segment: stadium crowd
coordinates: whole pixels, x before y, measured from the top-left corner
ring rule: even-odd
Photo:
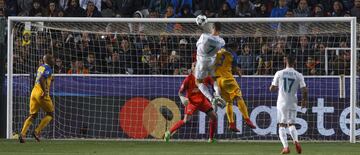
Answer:
[[[175,75],[188,74],[191,67],[191,62],[195,60],[196,41],[198,36],[185,36],[161,34],[156,36],[147,35],[140,31],[135,35],[131,34],[118,36],[83,33],[73,33],[63,32],[50,35],[41,32],[35,33],[31,31],[24,30],[20,32],[16,32],[14,44],[14,65],[15,73],[25,73],[32,72],[36,67],[33,62],[41,63],[41,55],[45,53],[53,53],[56,57],[55,73],[80,74],[152,74]],[[34,16],[57,17],[98,17],[177,18],[192,18],[204,13],[207,17],[308,17],[326,17],[331,16],[335,17],[350,16],[360,17],[360,0],[263,0],[3,0],[5,7],[3,12],[7,16]],[[350,74],[350,54],[349,50],[331,51],[325,61],[325,47],[336,47],[349,48],[349,36],[322,36],[302,35],[300,36],[277,37],[261,36],[234,38],[224,38],[228,41],[235,41],[239,46],[234,50],[239,56],[237,61],[244,75],[273,75],[276,70],[283,67],[283,55],[288,52],[296,54],[298,59],[297,68],[306,75],[329,75]]]

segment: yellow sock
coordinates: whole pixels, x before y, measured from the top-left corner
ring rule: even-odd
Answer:
[[[238,103],[238,107],[242,114],[244,119],[249,119],[249,116],[246,104],[242,97],[240,98],[238,98],[237,103]]]
[[[226,108],[226,112],[228,120],[229,123],[233,123],[234,122],[233,109],[233,105],[231,103],[227,103]]]
[[[48,115],[46,115],[41,121],[37,128],[35,129],[35,133],[38,134],[42,131],[42,129],[46,127],[52,119],[52,116]]]
[[[33,119],[30,115],[25,121],[23,125],[23,127],[21,131],[21,135],[24,136],[26,136],[26,134],[29,128],[33,121]]]

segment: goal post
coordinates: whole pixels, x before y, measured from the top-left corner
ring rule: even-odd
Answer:
[[[7,139],[10,139],[12,136],[12,120],[13,116],[12,112],[13,98],[13,78],[12,80],[13,74],[13,66],[12,68],[13,60],[13,40],[12,42],[13,37],[12,26],[13,22],[10,17],[9,19],[8,17],[8,21],[7,44],[7,63],[8,61],[7,70],[7,136],[6,134]]]
[[[138,75],[90,74],[89,75],[77,74],[68,75],[64,74],[54,75],[64,83],[60,84],[55,81],[56,88],[69,90],[64,98],[55,98],[55,103],[62,108],[61,115],[55,114],[56,118],[61,120],[56,120],[52,127],[54,131],[49,138],[77,138],[85,134],[89,134],[88,138],[158,138],[163,129],[157,129],[174,123],[168,118],[157,119],[164,122],[159,125],[152,126],[154,116],[148,111],[155,107],[160,109],[169,102],[174,103],[176,109],[180,109],[180,112],[175,112],[172,119],[181,119],[182,109],[176,96],[178,88],[184,76],[156,75],[144,75],[139,71]],[[44,31],[44,35],[52,38],[61,37],[65,33],[73,33],[73,40],[77,39],[75,35],[82,33],[99,34],[109,34],[116,39],[117,34],[130,36],[138,35],[139,31],[149,36],[159,36],[164,31],[166,35],[189,36],[197,39],[202,31],[208,31],[207,25],[201,28],[195,24],[195,18],[72,18],[50,17],[8,17],[7,99],[7,139],[14,138],[13,133],[18,130],[26,111],[28,103],[26,97],[29,93],[31,85],[21,83],[14,83],[14,77],[25,77],[16,80],[29,82],[38,62],[31,62],[32,68],[23,67],[19,69],[14,60],[14,52],[21,49],[14,49],[19,34],[23,32],[26,22],[32,23],[35,28],[29,31]],[[313,133],[304,139],[313,140],[343,140],[348,135],[351,143],[355,143],[357,134],[357,112],[359,96],[357,92],[359,86],[357,76],[357,30],[355,17],[327,17],[325,18],[209,18],[207,23],[219,22],[224,23],[224,36],[235,38],[256,37],[258,32],[263,35],[275,39],[287,36],[300,36],[308,33],[312,35],[343,35],[350,43],[351,58],[350,65],[350,75],[345,77],[345,89],[349,91],[345,100],[338,99],[330,104],[344,103],[344,105],[334,105],[342,109],[333,111],[338,115],[343,114],[348,104],[350,111],[349,125],[350,124],[349,132],[338,136],[329,137],[322,135],[318,136],[314,122],[308,127],[306,123],[306,129]],[[273,115],[273,106],[277,104],[274,100],[274,94],[268,96],[267,86],[272,78],[271,74],[263,75],[256,75],[250,74],[244,76],[244,80],[239,80],[242,86],[242,91],[252,97],[245,97],[252,111],[250,118],[261,126],[273,126],[268,121],[273,121],[267,117]],[[121,105],[129,103],[144,101],[144,98],[134,98],[124,101],[116,97],[108,97],[115,94],[112,90],[132,97],[144,95],[146,101],[154,107],[141,109],[145,116],[139,116],[145,129],[153,132],[144,134],[130,132],[135,126],[121,126],[121,123],[130,122],[122,117],[121,112],[129,113],[133,107],[127,109],[123,107],[119,108],[115,103],[121,100]],[[220,139],[270,140],[276,139],[274,135],[273,127],[268,130],[263,129],[255,130],[243,129],[241,134],[233,134],[226,130],[226,117],[224,109],[217,112],[222,118],[217,132]],[[196,132],[195,139],[203,138],[206,132],[205,114],[200,113],[195,123],[190,124],[180,132],[176,139],[192,139],[192,134],[186,132]],[[327,86],[338,80],[338,76],[323,76],[305,76],[312,84],[321,83],[325,89],[330,89],[329,93],[319,91],[316,86],[312,86],[314,92],[321,94],[332,99],[336,88]],[[340,116],[332,116],[331,121],[328,125],[335,128],[336,132],[340,132],[344,129],[338,125]],[[309,32],[301,31],[302,28],[307,27],[313,23],[318,26],[316,32]],[[311,103],[324,106],[324,98],[313,96]],[[301,116],[305,119],[317,120],[315,114],[320,112],[313,109],[308,109],[314,113],[308,116]],[[35,49],[39,48],[44,51],[51,51],[49,45],[39,45],[30,48]],[[130,28],[129,23],[143,25],[142,30],[137,31]],[[114,87],[133,83],[136,87],[127,92],[121,89],[130,89],[127,87]],[[109,40],[92,45],[105,49]],[[179,30],[168,31],[168,22],[173,27],[180,26]],[[137,65],[137,68],[127,69],[123,74],[132,74],[133,69],[143,69]],[[74,88],[66,83],[75,81],[81,83]],[[336,42],[330,46],[335,49],[340,41],[335,38],[331,43]],[[63,54],[71,64],[74,56],[70,52],[70,56]],[[91,107],[89,101],[94,101],[98,106]],[[117,108],[116,112],[110,112],[106,115],[106,110],[111,111],[112,108]],[[262,94],[266,99],[267,105],[262,106],[263,99]],[[26,74],[14,72],[14,68],[27,73]],[[82,95],[80,100],[70,92]],[[96,113],[96,117],[87,116],[89,112]],[[186,42],[194,51],[195,44]],[[81,117],[81,121],[70,121],[76,117]],[[92,91],[87,89],[100,89],[105,92]],[[294,44],[298,42],[290,40],[288,44]],[[257,44],[254,40],[244,41]],[[19,115],[16,120],[14,124],[14,115]],[[110,102],[108,106],[102,103],[106,101]],[[106,87],[98,86],[104,84],[111,85]],[[241,115],[236,115],[236,123]],[[173,50],[169,47],[168,51],[172,54]],[[53,89],[52,93],[60,93]],[[113,24],[109,31],[109,24]],[[274,44],[272,40],[267,44]],[[80,105],[73,105],[78,101]],[[129,130],[128,134],[122,130]],[[130,60],[124,63],[133,63]],[[60,115],[67,118],[59,118]],[[83,125],[84,119],[87,124]],[[13,89],[24,89],[19,91]],[[80,110],[83,108],[89,111]],[[64,40],[59,41],[64,44]],[[277,60],[279,64],[282,60]],[[66,78],[71,77],[71,81]],[[18,94],[22,94],[19,99]],[[148,94],[151,98],[146,98]]]
[[[351,78],[350,87],[350,95],[351,93],[350,100],[350,141],[351,143],[355,143],[356,141],[356,125],[355,127],[356,112],[355,110],[357,102],[356,100],[357,98],[357,87],[356,89],[357,83],[357,72],[356,74],[357,68],[357,34],[356,36],[357,32],[357,22],[356,18],[353,18],[351,21],[351,65],[350,74]]]

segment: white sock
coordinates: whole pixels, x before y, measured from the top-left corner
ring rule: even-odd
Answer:
[[[293,141],[298,142],[298,135],[296,127],[294,125],[290,125],[292,126],[288,127],[289,131],[290,134],[293,140]]]
[[[218,96],[220,96],[221,91],[219,86],[216,80],[213,85],[215,91],[215,95]]]
[[[209,88],[205,85],[202,83],[200,83],[197,85],[200,91],[211,101],[213,97],[209,91]]]
[[[287,136],[286,132],[286,128],[284,127],[279,127],[279,137],[282,143],[284,148],[288,147]]]

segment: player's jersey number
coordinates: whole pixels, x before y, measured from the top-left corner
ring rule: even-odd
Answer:
[[[283,78],[284,82],[284,92],[286,92],[290,93],[291,91],[291,89],[295,81],[295,79],[291,78],[287,78],[285,77]]]
[[[208,49],[207,54],[209,54],[213,52],[215,50],[216,46],[212,45],[209,45]]]

